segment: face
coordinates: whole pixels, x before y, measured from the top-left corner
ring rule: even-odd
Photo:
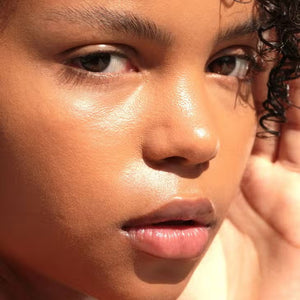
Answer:
[[[1,38],[0,49],[0,117],[0,170],[1,174],[0,231],[0,251],[3,259],[25,272],[33,272],[75,290],[103,299],[175,299],[186,284],[193,269],[208,247],[225,215],[231,201],[239,190],[239,185],[254,139],[257,122],[252,93],[257,82],[254,75],[256,38],[252,32],[253,5],[218,0],[202,1],[194,0],[152,1],[130,0],[126,1],[110,0],[20,0]],[[197,236],[184,242],[186,231]],[[168,242],[163,236],[171,237],[180,236],[173,242]]]

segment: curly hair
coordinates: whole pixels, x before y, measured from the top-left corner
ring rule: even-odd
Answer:
[[[268,94],[267,99],[263,102],[264,114],[259,121],[262,128],[270,135],[280,136],[280,132],[270,129],[268,125],[269,121],[280,123],[284,123],[287,121],[286,116],[286,110],[292,107],[299,108],[289,100],[289,82],[300,77],[300,58],[299,51],[300,29],[300,0],[256,0],[258,5],[260,23],[260,27],[258,33],[260,39],[264,45],[262,52],[263,55],[269,52],[276,52],[275,64],[270,73],[268,83]],[[273,31],[275,30],[276,41],[272,41],[265,37],[270,35],[266,33]],[[234,0],[240,2],[240,0]]]

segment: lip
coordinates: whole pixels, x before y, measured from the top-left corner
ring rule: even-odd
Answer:
[[[189,198],[175,197],[165,205],[154,211],[148,214],[128,221],[122,227],[123,232],[134,249],[138,250],[156,257],[168,259],[191,259],[199,257],[204,251],[208,242],[211,229],[216,224],[215,211],[212,202],[204,198]]]

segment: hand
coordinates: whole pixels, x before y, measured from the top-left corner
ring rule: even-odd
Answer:
[[[281,138],[257,139],[242,182],[241,193],[232,206],[220,234],[222,238],[227,264],[227,270],[230,294],[229,299],[260,299],[269,300],[274,299],[287,300],[300,299],[300,109],[290,108],[287,113],[288,122],[281,127]],[[300,107],[300,78],[290,83],[292,102]]]

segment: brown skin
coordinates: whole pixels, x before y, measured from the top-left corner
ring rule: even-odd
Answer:
[[[3,263],[2,276],[7,280],[2,289],[5,298],[13,291],[15,299],[86,299],[84,293],[100,299],[175,299],[180,296],[199,260],[172,261],[146,256],[133,249],[120,232],[122,224],[128,220],[151,212],[164,205],[172,197],[178,195],[204,197],[211,200],[216,210],[217,224],[212,230],[211,242],[225,216],[232,201],[237,199],[218,237],[195,274],[201,279],[210,274],[221,256],[230,266],[225,271],[229,280],[219,275],[215,278],[219,285],[226,284],[231,299],[246,299],[245,288],[253,289],[255,295],[271,296],[252,279],[259,275],[256,265],[265,262],[262,279],[271,278],[266,272],[270,260],[266,258],[271,244],[270,234],[281,233],[284,239],[274,241],[278,250],[287,248],[296,259],[299,237],[290,231],[291,225],[296,229],[296,205],[291,203],[283,213],[292,217],[283,225],[266,210],[265,199],[274,207],[287,199],[285,181],[291,183],[296,195],[296,181],[299,182],[299,159],[295,153],[280,152],[285,162],[292,157],[294,171],[281,164],[275,175],[280,178],[281,188],[276,182],[272,171],[268,182],[263,184],[257,171],[270,158],[264,145],[259,144],[250,160],[245,183],[250,187],[240,200],[240,183],[255,139],[256,119],[251,89],[257,102],[264,99],[266,76],[253,78],[253,83],[238,80],[235,76],[217,76],[207,71],[207,65],[219,56],[240,54],[246,48],[255,49],[256,41],[253,35],[238,36],[215,44],[215,40],[220,31],[247,21],[252,17],[253,5],[225,5],[218,0],[208,1],[161,1],[138,1],[60,0],[21,0],[5,31],[1,34],[0,53],[0,66],[3,71],[0,75],[0,150],[1,193],[0,212],[0,251]],[[99,5],[114,11],[129,11],[138,16],[152,21],[172,34],[172,44],[163,44],[119,32],[108,32],[98,27],[65,20],[57,21],[57,15],[49,14],[50,10],[71,7],[80,9]],[[98,45],[106,45],[104,49],[122,51],[130,62],[119,74],[113,73],[108,76],[92,73],[80,80],[87,72],[79,69],[71,59],[99,49]],[[216,292],[204,286],[200,288],[192,283],[185,292],[201,296]],[[294,149],[287,124],[280,149]],[[234,259],[230,247],[240,245],[246,235],[245,250],[234,251]],[[282,191],[282,198],[278,199],[270,194],[274,185]],[[237,271],[243,258],[246,254],[248,266]],[[242,281],[238,289],[234,286],[237,277]],[[291,119],[298,120],[300,115],[291,113]],[[252,241],[263,241],[255,248]],[[183,298],[192,299],[186,294],[182,294]]]

